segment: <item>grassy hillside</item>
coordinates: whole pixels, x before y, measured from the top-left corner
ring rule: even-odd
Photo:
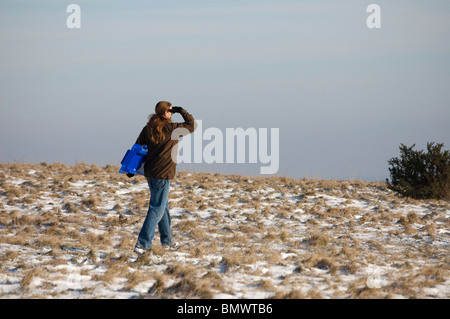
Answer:
[[[449,203],[442,201],[420,201],[397,197],[382,184],[357,181],[312,180],[306,179],[298,180],[280,177],[247,177],[231,175],[179,172],[171,184],[170,202],[173,233],[182,246],[178,252],[166,251],[161,247],[157,231],[153,244],[154,254],[161,257],[159,262],[147,257],[136,259],[132,252],[137,236],[146,214],[149,197],[148,187],[143,176],[130,178],[118,173],[119,167],[81,164],[71,166],[41,163],[37,164],[0,164],[0,298],[295,298],[450,298],[450,242]]]

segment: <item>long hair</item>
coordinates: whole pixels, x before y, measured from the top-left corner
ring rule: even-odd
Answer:
[[[171,106],[172,106],[170,102],[165,101],[161,101],[156,104],[155,109],[155,113],[150,115],[147,125],[148,130],[150,138],[153,143],[158,144],[164,140],[164,136],[163,129],[165,124],[171,120],[166,118],[165,119],[164,115]]]

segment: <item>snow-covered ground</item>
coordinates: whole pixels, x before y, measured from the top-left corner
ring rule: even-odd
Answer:
[[[85,164],[71,166],[41,163],[37,164],[0,164],[0,298],[327,298],[450,298],[450,250],[449,203],[444,201],[420,201],[397,197],[381,183],[366,183],[358,181],[298,180],[280,177],[248,177],[231,175],[179,172],[171,184],[170,202],[173,234],[182,247],[176,252],[166,251],[160,245],[158,231],[153,242],[153,256],[137,258],[132,251],[139,231],[145,217],[149,198],[148,186],[142,175],[129,179],[114,166],[99,167]]]

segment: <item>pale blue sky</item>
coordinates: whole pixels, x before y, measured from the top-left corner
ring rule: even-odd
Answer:
[[[398,146],[402,143],[423,149],[429,141],[443,143],[450,148],[450,2],[445,0],[411,1],[183,1],[179,0],[163,1],[39,1],[1,0],[0,8],[0,162],[44,162],[119,164],[125,150],[132,145],[158,100],[167,100],[184,107],[203,123],[203,127],[232,128],[280,128],[280,168],[277,175],[293,177],[381,180],[389,177],[387,160],[399,154]],[[228,173],[258,174],[260,165],[225,164],[212,166],[204,164],[183,165],[179,169]],[[68,29],[66,8],[71,2],[81,6],[81,29]],[[381,7],[381,29],[367,29],[367,5],[375,3]]]

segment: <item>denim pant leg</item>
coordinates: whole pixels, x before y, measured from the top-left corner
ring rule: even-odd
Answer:
[[[137,246],[148,249],[151,248],[153,238],[155,233],[156,227],[161,221],[166,214],[166,209],[168,212],[168,197],[170,184],[170,180],[154,179],[147,179],[151,195],[148,212],[145,220],[137,240]],[[167,236],[167,225],[170,227],[170,222],[167,223],[167,217],[159,228],[163,230],[164,236]]]
[[[171,220],[169,208],[169,204],[167,200],[165,211],[165,212],[158,225],[159,230],[161,238],[160,238],[162,246],[167,245],[171,245],[172,243],[171,221]]]

